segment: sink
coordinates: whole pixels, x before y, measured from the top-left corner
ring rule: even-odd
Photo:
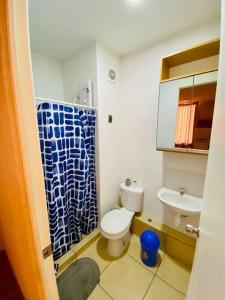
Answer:
[[[180,192],[169,189],[163,187],[158,191],[157,195],[160,201],[166,206],[178,214],[187,216],[194,215],[199,215],[201,211],[202,207],[202,198],[187,194],[185,194],[181,195]]]

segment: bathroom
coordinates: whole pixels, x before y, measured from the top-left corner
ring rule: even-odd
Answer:
[[[58,296],[59,278],[81,259],[87,258],[98,265],[100,276],[86,298],[79,298],[74,291],[74,299],[122,299],[179,300],[223,299],[225,286],[223,280],[225,266],[221,258],[225,234],[223,217],[224,175],[224,139],[219,133],[223,131],[224,105],[224,87],[225,1],[201,0],[196,7],[194,1],[164,1],[130,0],[108,1],[101,0],[70,1],[66,4],[59,1],[45,0],[18,1],[8,0],[1,8],[9,25],[8,38],[11,44],[12,79],[15,85],[12,94],[2,94],[6,100],[15,99],[2,107],[2,123],[12,121],[11,132],[17,132],[18,139],[2,130],[3,150],[1,195],[3,200],[0,211],[0,250],[5,250],[16,280],[25,299],[65,299]],[[54,215],[60,208],[55,205],[53,215],[50,206],[49,188],[56,195],[55,185],[49,186],[46,148],[39,145],[46,141],[42,134],[45,130],[44,115],[52,115],[48,127],[58,125],[53,113],[62,110],[70,115],[72,110],[77,117],[80,130],[89,138],[75,134],[75,140],[83,139],[81,144],[93,159],[85,181],[87,190],[92,193],[88,199],[82,196],[79,201],[89,215],[77,225],[71,241],[66,240],[65,247],[54,242]],[[145,265],[141,259],[141,246],[140,237],[145,230],[149,230],[159,237],[160,245],[156,264],[151,267]],[[187,142],[174,141],[175,131],[178,132],[178,111],[185,106],[198,110],[198,115],[208,115],[204,120],[191,121],[191,112],[188,121],[189,129]],[[198,88],[202,83],[208,86],[203,93],[208,104],[211,99],[208,94],[213,94],[215,105],[214,112],[203,113],[197,104],[200,92]],[[167,192],[171,199],[182,198],[186,207],[178,207],[166,199]],[[205,135],[194,145],[192,131],[201,129]],[[62,170],[64,178],[60,185],[68,188],[67,168]],[[75,175],[80,175],[82,159],[79,159],[80,169],[74,169]],[[73,279],[79,283],[76,277],[70,275],[68,284],[73,285]],[[163,101],[163,96],[170,101],[167,108]],[[66,128],[68,120],[63,120],[60,126]],[[73,195],[64,198],[73,202]],[[191,88],[191,94],[182,98],[182,94],[189,93]],[[206,90],[214,84],[213,91]],[[191,207],[192,200],[198,207]],[[196,284],[204,279],[204,285]],[[185,102],[192,99],[190,106]],[[173,114],[173,124],[169,123]],[[19,165],[15,173],[14,165]],[[64,229],[67,224],[60,223]],[[13,122],[12,112],[16,115]],[[77,127],[71,124],[75,132]],[[210,257],[214,264],[209,264]],[[38,288],[38,293],[31,292]],[[133,198],[135,205],[130,204]],[[72,153],[74,149],[66,149]]]

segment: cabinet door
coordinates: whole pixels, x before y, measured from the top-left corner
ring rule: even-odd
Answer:
[[[205,83],[216,82],[217,80],[218,71],[212,71],[214,72],[209,72],[197,75],[194,76],[194,85],[205,84]]]
[[[159,104],[158,111],[158,118],[157,141],[157,147],[158,149],[162,148],[167,149],[175,149],[176,126],[177,116],[179,101],[180,93],[183,88],[188,88],[192,95],[193,80],[193,76],[184,78],[163,83],[160,84]]]
[[[200,150],[205,151],[209,150],[211,133],[213,117],[215,100],[217,80],[217,71],[213,72],[210,72],[194,76],[194,85],[193,90],[192,105],[195,111],[195,115],[194,122],[192,126],[190,126],[190,130],[189,134],[192,141],[189,147],[188,151],[193,152]]]

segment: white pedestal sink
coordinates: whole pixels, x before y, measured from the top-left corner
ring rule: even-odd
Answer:
[[[199,215],[201,211],[202,205],[202,198],[187,194],[181,194],[180,192],[169,189],[163,187],[158,191],[157,195],[161,202],[166,206],[175,212],[179,215],[188,216],[195,215]]]

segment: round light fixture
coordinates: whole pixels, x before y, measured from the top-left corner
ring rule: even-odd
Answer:
[[[141,4],[142,1],[143,3],[143,0],[126,0],[126,1],[129,5],[134,6]]]

